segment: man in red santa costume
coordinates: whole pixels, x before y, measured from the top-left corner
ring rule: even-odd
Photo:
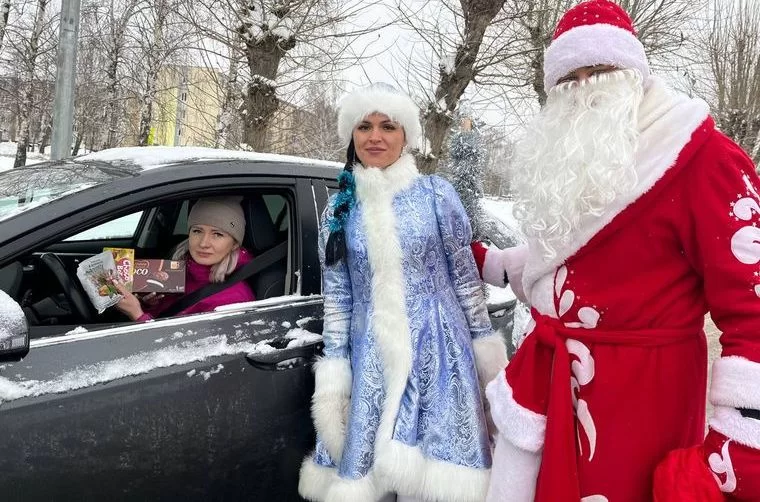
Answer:
[[[498,432],[488,501],[498,502],[620,502],[722,500],[760,501],[760,194],[760,181],[748,156],[717,129],[704,102],[675,92],[650,73],[644,50],[625,10],[607,0],[591,0],[570,9],[559,22],[544,62],[547,103],[518,145],[514,161],[515,213],[528,239],[528,247],[487,251],[475,246],[485,280],[502,285],[505,277],[533,309],[529,334],[503,373],[488,385],[487,394]],[[715,410],[705,439],[707,357],[703,321],[708,310],[722,333],[722,356],[715,362],[709,396]]]

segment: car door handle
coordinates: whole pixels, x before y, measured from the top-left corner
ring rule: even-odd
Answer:
[[[259,369],[271,371],[277,371],[291,369],[295,367],[302,366],[309,364],[318,353],[322,350],[323,346],[322,340],[313,343],[292,348],[277,349],[271,352],[263,353],[250,353],[245,356],[247,361],[253,366]]]

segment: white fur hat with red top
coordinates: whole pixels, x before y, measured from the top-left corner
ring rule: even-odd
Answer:
[[[546,91],[555,86],[562,77],[579,68],[604,64],[614,66],[621,69],[637,69],[646,83],[650,73],[646,55],[630,17],[620,6],[608,0],[587,0],[568,10],[558,23],[551,43],[545,53],[544,60],[544,82]]]

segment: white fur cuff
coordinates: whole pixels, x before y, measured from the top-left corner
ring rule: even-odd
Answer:
[[[352,385],[352,372],[349,360],[341,358],[321,358],[315,365],[315,389],[312,401],[312,414],[316,431],[327,449],[332,459],[337,462],[341,459],[345,438],[345,432]]]
[[[337,479],[336,470],[315,464],[309,454],[303,462],[300,471],[298,489],[299,495],[305,499],[317,502],[323,502],[326,498],[327,492],[331,484]]]
[[[480,381],[483,388],[498,374],[502,372],[507,363],[507,351],[506,346],[500,335],[494,334],[473,340],[473,347],[478,375]]]
[[[760,409],[760,364],[738,356],[730,356],[717,359],[713,365],[712,380],[710,392],[710,401],[716,406],[724,406],[738,408]]]
[[[740,413],[736,408],[720,406],[715,408],[713,416],[709,422],[712,429],[739,443],[748,447],[760,450],[760,420],[744,417]]]
[[[500,434],[517,447],[530,452],[537,452],[543,447],[545,435],[546,417],[524,407],[515,401],[511,388],[508,384],[504,374],[499,374],[487,385],[486,394],[490,404],[491,414]]]

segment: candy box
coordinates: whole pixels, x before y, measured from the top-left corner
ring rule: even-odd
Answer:
[[[136,259],[134,262],[133,287],[132,291],[136,293],[185,293],[185,262],[160,259]]]

